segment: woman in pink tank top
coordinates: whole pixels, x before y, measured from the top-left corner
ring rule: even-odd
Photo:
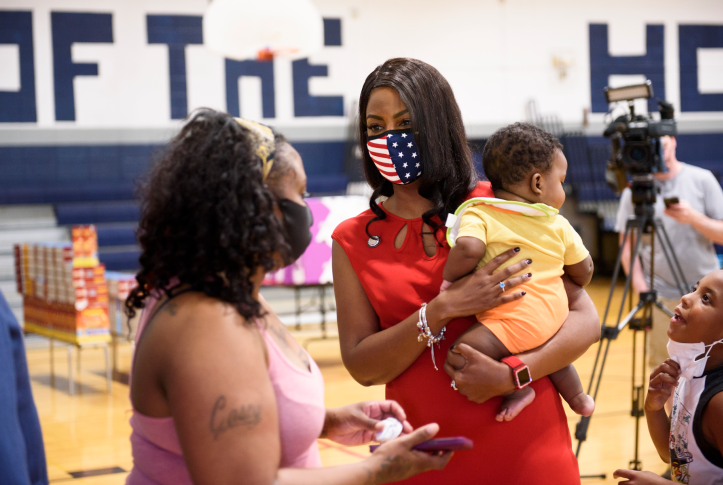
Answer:
[[[427,454],[411,448],[435,435],[439,428],[435,423],[412,430],[401,407],[393,401],[373,401],[325,410],[323,380],[317,365],[286,329],[273,310],[258,293],[264,273],[290,263],[301,255],[310,242],[311,214],[303,199],[307,182],[300,156],[286,140],[266,126],[210,110],[200,110],[191,117],[154,169],[144,194],[138,235],[142,249],[138,285],[126,302],[129,314],[143,308],[131,375],[133,469],[127,479],[128,484],[248,483],[280,484],[339,484],[388,483],[445,466],[452,454]],[[316,439],[322,436],[348,446],[370,442],[386,417],[395,417],[404,423],[404,435],[379,447],[370,457],[358,463],[322,469]]]

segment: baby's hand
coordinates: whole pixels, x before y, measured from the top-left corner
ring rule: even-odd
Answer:
[[[680,372],[679,364],[671,359],[666,359],[663,363],[654,369],[650,376],[649,390],[646,398],[645,407],[645,411],[658,411],[664,407],[666,401],[669,399],[677,385]]]
[[[466,359],[462,354],[458,352],[454,352],[455,344],[448,349],[447,358],[446,362],[455,370],[461,370],[466,364]]]

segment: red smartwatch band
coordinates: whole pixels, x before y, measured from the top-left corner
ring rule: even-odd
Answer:
[[[513,355],[501,359],[501,362],[505,363],[512,369],[515,383],[516,385],[516,389],[519,390],[529,385],[532,381],[528,366],[515,356]]]

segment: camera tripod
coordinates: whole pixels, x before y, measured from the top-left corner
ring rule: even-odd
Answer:
[[[636,215],[627,221],[624,237],[615,263],[610,290],[602,322],[601,337],[587,393],[596,399],[600,386],[604,368],[611,343],[627,325],[633,330],[632,389],[631,416],[635,417],[635,450],[634,459],[629,462],[630,469],[641,470],[641,462],[639,458],[639,436],[640,420],[644,415],[647,331],[652,327],[652,314],[654,310],[661,311],[672,317],[673,313],[660,302],[653,285],[655,244],[657,237],[681,295],[688,292],[688,285],[662,221],[654,216],[655,190],[651,175],[643,181],[633,181],[633,201]],[[643,235],[649,235],[651,247],[650,290],[639,294],[639,302],[633,308],[633,295],[630,291],[633,265],[639,255]],[[617,325],[607,326],[607,320],[620,270],[624,248],[629,237],[635,248],[631,252],[630,265],[617,318]],[[582,444],[586,439],[591,417],[582,417],[576,426],[575,437],[578,441],[576,457],[580,454]],[[642,362],[638,369],[636,351],[638,332],[643,332],[643,345]],[[605,478],[605,474],[581,476],[581,478]],[[626,299],[628,300],[628,313],[623,316]],[[642,310],[642,317],[636,317]]]

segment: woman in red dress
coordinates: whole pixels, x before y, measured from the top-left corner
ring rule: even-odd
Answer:
[[[474,440],[474,450],[458,452],[443,471],[435,471],[409,479],[410,483],[443,484],[481,483],[515,485],[545,484],[566,485],[581,482],[560,397],[546,376],[572,363],[599,338],[599,321],[594,305],[583,289],[566,280],[570,309],[569,317],[556,336],[542,346],[518,356],[529,368],[536,394],[534,402],[512,421],[499,423],[494,419],[503,393],[515,389],[511,368],[463,345],[455,350],[468,360],[461,371],[435,369],[443,364],[451,343],[475,321],[475,314],[525,295],[512,289],[530,276],[526,261],[519,261],[495,273],[496,268],[517,254],[514,247],[473,274],[459,281],[440,294],[443,268],[449,252],[441,219],[471,196],[493,196],[489,183],[477,181],[459,109],[449,84],[436,69],[416,59],[391,59],[375,69],[366,80],[360,96],[359,132],[366,177],[374,191],[370,203],[371,209],[339,225],[333,235],[333,268],[341,349],[345,365],[354,378],[364,386],[386,384],[386,398],[399,401],[413,426],[434,422],[440,425],[439,437],[465,436]],[[417,327],[423,313],[432,336],[446,328],[445,340],[430,348]],[[450,386],[453,378],[459,391]]]

